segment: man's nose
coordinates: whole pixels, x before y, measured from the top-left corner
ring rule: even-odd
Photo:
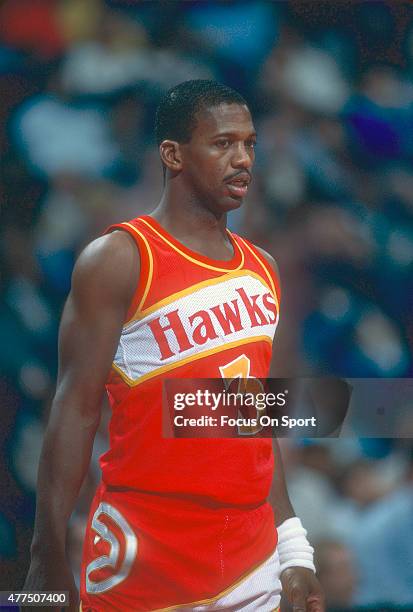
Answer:
[[[249,169],[253,164],[253,155],[252,150],[246,147],[244,143],[240,143],[235,149],[232,159],[232,164],[234,168],[245,168]]]

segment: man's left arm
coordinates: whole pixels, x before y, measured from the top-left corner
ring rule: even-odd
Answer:
[[[269,499],[274,511],[275,521],[278,533],[278,549],[280,560],[280,577],[283,592],[292,606],[293,612],[324,612],[325,608],[323,592],[315,573],[313,562],[313,550],[306,537],[306,531],[302,526],[300,520],[296,517],[288,495],[285,479],[280,449],[278,441],[273,439],[274,459],[274,474]]]
[[[274,460],[275,464],[273,480],[269,500],[273,508],[278,535],[278,550],[281,568],[280,575],[283,592],[292,606],[293,612],[324,612],[325,608],[323,591],[315,573],[313,561],[313,550],[306,537],[306,531],[296,516],[288,495],[285,479],[279,443],[274,438],[273,442]],[[273,257],[261,248],[257,247],[259,251],[272,267],[278,279],[280,278],[277,264]],[[270,375],[274,375],[272,367]]]

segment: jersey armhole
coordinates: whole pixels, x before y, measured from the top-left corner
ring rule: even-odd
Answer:
[[[119,230],[127,232],[132,238],[137,246],[140,258],[140,272],[136,287],[130,304],[127,313],[124,325],[126,325],[134,319],[139,312],[143,310],[152,282],[153,274],[153,257],[149,243],[143,233],[138,230],[135,226],[127,222],[112,225],[105,230],[104,235]]]
[[[258,262],[260,264],[264,271],[271,287],[272,287],[274,295],[279,305],[281,300],[281,290],[280,281],[278,275],[274,269],[270,264],[267,259],[263,256],[253,244],[243,238],[239,237],[244,245]]]

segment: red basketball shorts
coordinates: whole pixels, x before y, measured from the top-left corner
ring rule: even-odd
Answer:
[[[205,507],[195,502],[139,492],[109,490],[100,484],[91,507],[84,545],[81,575],[81,611],[86,612],[177,610],[190,610],[202,612],[212,610],[234,610],[271,612],[279,606],[280,592],[278,555],[275,551],[276,537],[272,510],[268,503],[250,509]]]

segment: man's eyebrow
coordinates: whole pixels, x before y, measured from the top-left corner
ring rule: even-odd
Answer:
[[[240,133],[238,131],[234,130],[235,131],[230,131],[218,132],[212,135],[211,138],[214,139],[220,137],[225,137],[237,135]],[[254,131],[249,133],[247,137],[248,138],[257,138],[257,134],[255,130]]]

